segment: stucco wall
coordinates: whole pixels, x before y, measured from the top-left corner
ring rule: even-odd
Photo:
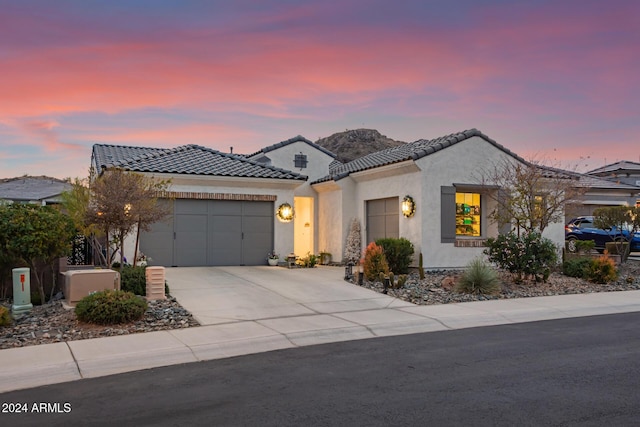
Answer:
[[[469,139],[418,160],[417,163],[424,172],[422,195],[425,202],[424,211],[430,213],[423,218],[423,250],[425,267],[432,268],[449,268],[464,267],[474,258],[482,255],[483,247],[457,247],[452,243],[441,243],[441,213],[440,209],[441,193],[441,186],[450,186],[454,184],[461,184],[478,185],[483,171],[487,171],[504,161],[515,161],[515,159],[477,136]],[[497,225],[489,221],[486,216],[493,206],[491,201],[485,196],[482,208],[483,233],[482,237],[493,237],[497,235]],[[545,232],[545,236],[550,238],[560,246],[564,240],[563,224],[554,224]]]
[[[323,177],[327,175],[329,170],[329,164],[335,159],[323,152],[304,142],[300,141],[289,144],[267,152],[264,155],[271,159],[271,165],[276,167],[285,169],[308,176],[310,182]],[[307,167],[301,169],[294,166],[294,158],[296,154],[303,154],[307,156]]]
[[[417,207],[422,205],[421,180],[421,172],[412,167],[409,171],[402,169],[395,170],[397,174],[376,179],[358,181],[355,198],[356,202],[356,216],[361,219],[363,244],[363,250],[369,244],[366,240],[368,224],[366,222],[367,215],[366,208],[367,201],[372,200],[393,197],[397,197],[399,206],[405,195],[412,196]],[[417,208],[414,216],[407,218],[403,216],[399,207],[399,236],[407,239],[413,243],[415,251],[414,265],[417,265],[418,256],[421,250],[421,224],[424,213],[422,209]]]
[[[332,190],[322,191],[318,192],[318,210],[317,208],[318,226],[317,241],[318,251],[326,251],[332,254],[332,259],[337,262],[341,261],[343,253],[342,240],[342,236],[343,224],[351,219],[342,215],[342,194],[337,187]]]

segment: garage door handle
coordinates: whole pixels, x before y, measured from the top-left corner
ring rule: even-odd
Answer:
[[[241,239],[244,240],[244,232],[241,232]]]

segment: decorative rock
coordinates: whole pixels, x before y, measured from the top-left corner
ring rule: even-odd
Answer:
[[[34,306],[32,311],[21,319],[14,321],[10,326],[0,327],[0,349],[19,347],[64,341],[68,341],[162,330],[200,326],[188,311],[181,307],[175,299],[168,295],[167,299],[147,302],[149,307],[142,320],[128,324],[106,326],[82,323],[77,320],[74,311],[64,309],[60,300],[40,306]]]

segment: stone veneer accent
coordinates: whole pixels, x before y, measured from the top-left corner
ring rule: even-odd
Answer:
[[[184,199],[209,200],[222,200],[245,201],[276,201],[278,196],[272,195],[246,194],[216,193],[194,192],[185,192],[166,191],[157,193],[159,198]]]
[[[485,245],[486,239],[456,239],[454,246],[457,247],[471,247],[475,248],[480,247],[484,247]]]

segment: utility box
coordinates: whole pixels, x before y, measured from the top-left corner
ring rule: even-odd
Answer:
[[[78,301],[92,293],[109,289],[120,290],[120,276],[117,271],[109,269],[94,269],[92,270],[71,270],[64,273],[65,278],[63,292],[66,300],[69,305],[74,306]]]
[[[31,302],[30,277],[30,268],[16,268],[12,270],[13,280],[13,304],[11,309],[13,319],[18,318],[25,314],[29,313],[32,310],[33,306]]]
[[[146,267],[145,271],[146,279],[146,300],[152,300],[165,299],[165,268],[160,266],[155,266],[153,267]]]

